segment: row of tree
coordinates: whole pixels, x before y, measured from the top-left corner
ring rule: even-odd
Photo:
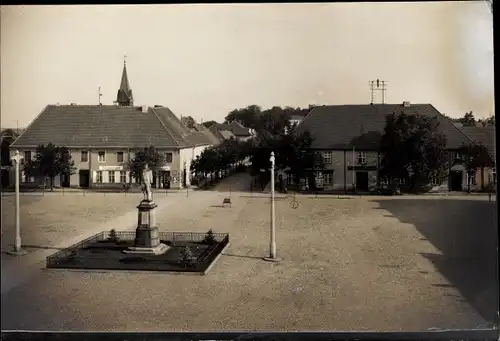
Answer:
[[[192,163],[192,170],[201,174],[216,173],[246,159],[250,162],[250,171],[253,176],[257,176],[262,186],[269,179],[270,159],[271,152],[275,152],[275,166],[277,171],[284,171],[297,178],[304,178],[312,175],[311,170],[322,170],[324,166],[323,159],[320,154],[311,149],[313,138],[309,132],[298,133],[296,125],[289,122],[293,115],[304,116],[310,111],[311,106],[307,109],[286,107],[282,108],[277,106],[263,111],[258,105],[252,105],[245,108],[232,110],[225,118],[225,122],[238,121],[247,127],[255,130],[257,134],[255,138],[245,142],[240,142],[233,139],[225,140],[221,145],[208,148]]]
[[[492,116],[488,118],[482,119],[477,119],[472,111],[469,112],[465,113],[466,114],[462,117],[458,118],[454,118],[448,117],[451,121],[455,123],[459,123],[463,126],[469,127],[480,126],[478,127],[494,126],[495,124],[495,116]]]

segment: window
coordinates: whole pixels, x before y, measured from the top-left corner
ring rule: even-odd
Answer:
[[[366,153],[364,152],[359,152],[358,155],[358,164],[365,164],[366,162]]]
[[[166,163],[172,163],[173,158],[173,154],[170,152],[168,153],[166,153]]]
[[[431,181],[431,185],[436,186],[440,186],[441,184],[441,179],[439,177],[435,176],[433,177],[432,177]]]
[[[31,151],[25,151],[24,154],[24,158],[21,158],[20,163],[21,165],[25,163],[26,162],[31,160]]]
[[[475,184],[476,186],[476,178],[475,174],[469,174],[468,177],[468,185],[474,186]]]
[[[88,151],[82,151],[81,154],[81,162],[88,162]]]
[[[123,163],[124,161],[124,153],[122,152],[117,152],[117,162],[119,163]]]
[[[323,152],[323,159],[325,164],[332,164],[332,152]]]
[[[108,171],[108,182],[111,183],[115,183],[115,171]]]
[[[98,162],[102,163],[106,162],[106,155],[104,151],[99,151],[98,154]]]
[[[23,171],[22,173],[22,177],[21,181],[25,182],[26,183],[34,183],[35,181],[34,177],[33,177],[26,175]]]
[[[496,168],[493,168],[492,171],[491,175],[492,179],[491,183],[492,182],[494,184],[496,184],[497,180],[496,175]]]
[[[120,171],[120,181],[121,183],[125,183],[127,182],[126,179],[126,171]]]
[[[323,177],[324,185],[325,185],[329,186],[333,184],[333,171],[327,171],[323,172]]]
[[[102,171],[97,171],[96,174],[96,183],[102,183],[103,181],[103,175]]]

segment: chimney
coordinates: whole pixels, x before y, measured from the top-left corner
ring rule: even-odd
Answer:
[[[142,105],[141,109],[142,113],[147,113],[148,111],[148,106],[146,105]]]
[[[410,107],[410,102],[408,101],[404,101],[403,103],[403,107],[407,107],[405,108]]]

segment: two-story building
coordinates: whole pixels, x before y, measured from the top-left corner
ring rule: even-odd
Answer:
[[[368,191],[380,185],[381,180],[379,176],[381,157],[379,150],[380,139],[384,130],[387,115],[394,113],[418,114],[436,117],[439,122],[439,129],[447,138],[447,147],[449,158],[449,176],[445,178],[439,178],[433,179],[433,190],[461,190],[465,188],[468,180],[466,173],[462,165],[454,163],[455,152],[463,145],[473,142],[449,120],[430,104],[412,104],[406,102],[402,104],[335,105],[314,107],[298,127],[298,132],[309,131],[314,138],[312,148],[322,153],[325,164],[325,168],[320,177],[324,190],[334,190],[349,191],[355,188],[359,191]]]
[[[124,64],[121,84],[115,105],[47,105],[10,147],[11,155],[18,149],[24,160],[32,159],[35,155],[37,146],[51,143],[57,146],[63,146],[69,149],[76,168],[75,174],[64,174],[55,179],[55,186],[88,188],[97,187],[117,187],[135,181],[131,178],[127,165],[136,152],[152,145],[165,156],[166,165],[156,172],[153,177],[153,187],[162,187],[181,188],[190,184],[190,164],[205,148],[211,145],[214,138],[208,130],[194,131],[187,128],[169,108],[157,105],[153,107],[141,106],[134,106],[132,92],[129,85],[126,68]],[[27,177],[22,173],[20,178],[23,185],[39,185],[46,180]]]

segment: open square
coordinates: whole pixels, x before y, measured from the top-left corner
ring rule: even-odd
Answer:
[[[17,314],[2,313],[3,329],[53,330],[230,331],[318,331],[369,331],[420,331],[432,328],[476,328],[491,326],[495,318],[496,305],[495,232],[495,203],[482,196],[334,197],[297,195],[298,208],[292,209],[293,196],[276,199],[277,252],[282,262],[269,264],[261,259],[269,254],[269,197],[232,191],[232,206],[221,207],[220,202],[229,194],[215,191],[193,193],[189,198],[180,196],[158,215],[158,226],[162,232],[190,231],[204,233],[210,228],[215,232],[228,232],[231,236],[231,244],[206,276],[173,276],[166,273],[98,272],[85,272],[42,270],[44,263],[40,263],[30,280],[2,295],[2,311],[17,310]]]

